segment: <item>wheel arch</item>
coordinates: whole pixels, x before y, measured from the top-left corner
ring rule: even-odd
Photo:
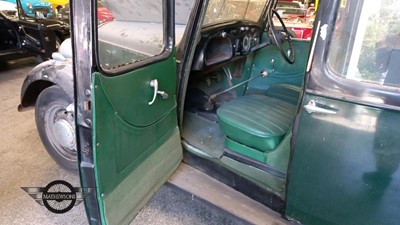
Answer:
[[[21,103],[18,108],[19,111],[23,111],[26,108],[32,107],[35,105],[36,101],[37,98],[42,91],[47,88],[51,86],[55,85],[55,84],[49,81],[43,80],[37,80],[29,85],[21,97]]]
[[[37,66],[30,71],[27,76],[23,83],[21,91],[20,105],[18,107],[18,111],[24,111],[31,108],[35,106],[36,101],[41,92],[47,88],[51,86],[56,85],[60,87],[72,100],[73,98],[73,85],[72,62],[59,62],[54,60],[50,60],[42,63]]]

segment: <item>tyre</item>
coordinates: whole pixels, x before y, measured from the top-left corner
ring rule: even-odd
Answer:
[[[55,85],[43,90],[38,97],[35,108],[35,119],[39,135],[46,149],[53,159],[62,167],[68,170],[77,172],[78,168],[76,139],[75,132],[75,121],[73,113],[66,110],[69,105],[73,104],[72,100],[60,87]]]

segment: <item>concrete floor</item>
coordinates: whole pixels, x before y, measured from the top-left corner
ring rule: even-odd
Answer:
[[[34,110],[20,113],[16,110],[20,100],[20,89],[27,72],[33,68],[37,63],[33,57],[9,62],[9,69],[0,68],[0,191],[0,224],[39,224],[43,225],[50,224],[88,224],[83,203],[64,214],[54,214],[38,204],[19,187],[44,187],[51,181],[60,179],[68,181],[74,186],[80,186],[78,176],[62,169],[53,161],[44,148],[37,133],[34,118]],[[169,187],[163,186],[131,224],[239,224],[230,217],[206,206],[200,202]]]

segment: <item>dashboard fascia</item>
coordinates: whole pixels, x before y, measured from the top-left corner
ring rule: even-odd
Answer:
[[[196,48],[194,60],[192,66],[192,71],[199,71],[203,70],[242,58],[255,51],[269,44],[269,43],[260,43],[262,33],[265,29],[259,24],[254,22],[238,21],[228,22],[211,25],[203,28],[201,32],[201,38]]]

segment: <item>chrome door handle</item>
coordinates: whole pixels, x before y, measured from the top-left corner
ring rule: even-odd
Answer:
[[[313,100],[311,100],[308,104],[304,106],[304,109],[309,113],[316,113],[329,114],[333,115],[337,113],[336,111],[326,109],[316,106],[316,102]]]
[[[151,86],[154,90],[153,98],[152,101],[149,102],[148,105],[152,105],[155,101],[158,93],[162,98],[162,99],[166,100],[168,98],[168,94],[164,91],[159,91],[158,88],[158,80],[156,79],[150,81],[150,88]]]

